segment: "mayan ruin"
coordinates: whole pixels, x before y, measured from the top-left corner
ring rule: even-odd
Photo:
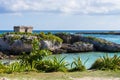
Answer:
[[[14,26],[14,32],[21,32],[32,33],[33,29],[33,27],[29,26]]]

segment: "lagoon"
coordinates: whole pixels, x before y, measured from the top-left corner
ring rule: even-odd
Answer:
[[[73,61],[74,58],[80,57],[82,61],[82,62],[84,64],[85,61],[88,59],[88,61],[85,63],[86,68],[89,69],[95,61],[96,60],[99,58],[107,54],[111,57],[113,57],[114,56],[114,54],[117,54],[118,56],[120,56],[120,52],[119,53],[106,53],[106,52],[86,52],[87,53],[83,52],[83,53],[63,53],[63,54],[52,55],[57,57],[64,57],[64,56],[67,57],[65,59],[66,62],[71,63]],[[89,59],[88,59],[89,58]],[[70,66],[69,67],[70,67]]]
[[[116,55],[120,56],[120,52],[115,53],[103,52],[83,52],[81,53],[66,53],[55,55],[53,56],[66,56],[65,60],[70,63],[73,61],[73,58],[81,57],[81,59],[84,65],[85,60],[86,61],[89,57],[89,59],[85,65],[88,70],[95,61],[97,59],[107,54],[111,57],[115,55],[113,54],[118,54]],[[120,35],[108,35],[94,34],[81,34],[84,36],[93,36],[99,38],[106,39],[106,40],[114,42],[120,44]]]
[[[83,63],[89,58],[89,59],[85,65],[88,70],[95,61],[97,59],[100,57],[101,57],[107,54],[111,57],[115,55],[113,54],[116,54],[120,56],[120,52],[114,53],[110,53],[106,52],[108,53],[104,52],[83,52],[81,53],[67,53],[52,55],[53,56],[58,56],[56,57],[62,56],[66,56],[65,60],[69,63],[71,63],[73,60],[73,58],[81,57],[81,59]],[[93,36],[99,38],[106,39],[106,40],[114,42],[120,44],[120,35],[112,35],[98,34],[81,34],[79,35],[88,36]],[[0,35],[1,34],[5,32],[13,32],[11,31],[7,30],[9,31],[5,30],[7,31],[0,31]],[[35,31],[34,32],[38,33],[41,31]],[[75,31],[72,32],[70,31],[67,32],[75,33]],[[49,30],[48,32],[50,32]]]

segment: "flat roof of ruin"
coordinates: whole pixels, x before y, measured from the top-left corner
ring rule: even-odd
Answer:
[[[31,26],[14,26],[14,28],[18,28],[23,29],[25,28],[32,29],[34,28]]]

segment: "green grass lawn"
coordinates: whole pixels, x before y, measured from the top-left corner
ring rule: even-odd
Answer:
[[[0,74],[0,78],[4,78],[3,77],[10,79],[8,80],[71,80],[71,78],[75,78],[88,77],[109,77],[107,78],[111,77],[120,78],[120,71],[86,71],[82,72],[65,72],[67,73],[59,72],[48,73],[44,73],[30,72],[19,73],[5,74]]]

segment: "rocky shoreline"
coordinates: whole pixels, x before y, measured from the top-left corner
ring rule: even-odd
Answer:
[[[113,42],[107,41],[107,40],[94,37],[88,36],[89,37],[80,36],[82,35],[77,35],[63,34],[57,34],[57,36],[59,36],[62,40],[63,38],[63,45],[62,49],[69,50],[66,52],[81,52],[96,51],[111,52],[119,52],[120,50],[120,44],[115,43]]]
[[[89,37],[82,36],[79,34],[68,34],[62,33],[58,33],[54,35],[62,39],[63,41],[64,42],[60,42],[53,40],[55,39],[51,40],[47,40],[47,39],[40,40],[39,45],[40,43],[40,49],[48,49],[54,53],[54,54],[66,52],[66,53],[70,53],[85,52],[95,51],[112,52],[119,52],[120,50],[120,44],[115,44],[117,43],[112,42],[102,39],[94,37],[89,36]],[[17,55],[23,52],[24,52],[28,53],[32,51],[32,46],[31,41],[35,38],[37,39],[41,37],[31,35],[27,36],[28,35],[22,35],[6,34],[6,35],[0,38],[0,52],[4,53],[8,55]],[[15,40],[14,38],[15,36]],[[0,55],[1,57],[1,53]]]

